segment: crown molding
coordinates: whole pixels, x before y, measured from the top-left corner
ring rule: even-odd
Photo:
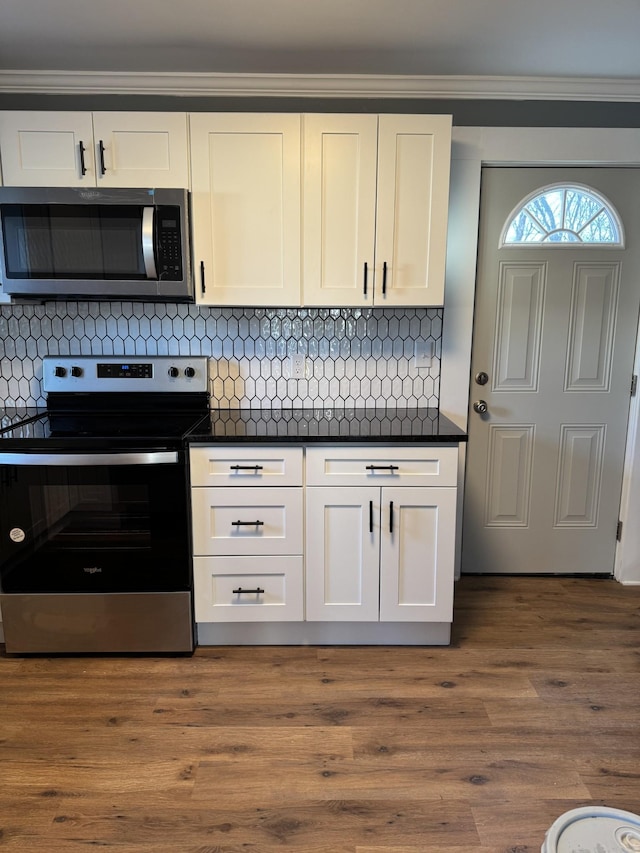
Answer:
[[[0,93],[45,94],[118,94],[196,97],[226,96],[241,97],[282,97],[444,99],[544,100],[640,102],[640,78],[501,77],[497,76],[453,76],[245,74],[166,72],[150,73],[0,70]]]

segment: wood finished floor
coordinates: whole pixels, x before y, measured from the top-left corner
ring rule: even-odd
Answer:
[[[57,853],[96,849],[154,853],[538,853],[547,828],[563,811],[595,803],[640,813],[640,590],[604,580],[464,577],[457,585],[453,643],[445,648],[202,648],[191,658],[0,658],[0,850]]]

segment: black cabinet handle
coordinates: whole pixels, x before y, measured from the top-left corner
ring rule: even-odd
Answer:
[[[371,464],[366,466],[366,470],[387,470],[391,471],[398,470],[399,466],[391,464],[389,465],[375,465]]]
[[[102,140],[99,140],[99,153],[100,167],[101,173],[103,176],[106,172],[105,160],[104,158],[105,148]]]
[[[83,141],[79,141],[78,146],[79,147],[80,165],[81,175],[84,176],[87,172],[85,160],[85,147]]]
[[[200,266],[201,294],[204,294],[206,290],[205,281],[205,266],[203,261],[201,261]]]
[[[364,272],[363,293],[365,297],[367,295],[368,281],[368,266],[367,262],[364,262]]]
[[[393,531],[394,514],[393,511],[393,501],[390,501],[389,506],[389,531],[392,535]]]
[[[260,588],[252,589],[244,589],[240,587],[231,591],[235,594],[261,594],[265,592],[265,590]]]
[[[373,525],[374,521],[373,516],[373,502],[374,501],[370,500],[369,505],[369,532],[373,534]]]
[[[254,471],[263,470],[263,466],[259,465],[241,465],[238,464],[230,466],[230,470],[250,470]]]
[[[387,274],[387,265],[386,260],[383,264],[383,273],[382,290],[382,294],[386,296]]]
[[[253,521],[246,521],[238,520],[232,522],[232,526],[263,526],[264,522],[259,520]]]

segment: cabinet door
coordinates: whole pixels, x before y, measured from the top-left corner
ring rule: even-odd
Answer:
[[[112,187],[163,187],[188,188],[187,113],[95,112],[93,118],[96,169],[98,185]]]
[[[306,493],[306,621],[378,621],[379,595],[379,507],[380,489],[374,487],[366,488],[307,488]]]
[[[220,305],[283,306],[300,304],[300,206],[301,184],[300,115],[290,114],[222,114],[195,114],[191,116],[192,198],[194,230],[194,263],[199,303]]]
[[[449,186],[451,135],[451,116],[423,115],[404,116],[382,115],[379,119],[377,216],[376,221],[376,284],[375,301],[377,305],[399,306],[406,305],[443,305]]]
[[[95,168],[93,152],[93,137],[91,113],[54,111],[5,111],[0,114],[0,155],[2,162],[3,181],[5,186],[95,186]]]
[[[381,510],[380,587],[380,620],[396,622],[451,622],[453,613],[454,560],[456,508],[456,488],[388,488],[382,488]]]
[[[374,115],[317,115],[304,115],[304,157],[303,300],[305,305],[372,305],[374,290],[374,264],[377,134],[378,118]]]

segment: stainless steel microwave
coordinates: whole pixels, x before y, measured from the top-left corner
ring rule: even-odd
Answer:
[[[0,187],[0,280],[4,294],[36,298],[145,300],[150,301],[193,301],[194,293],[190,259],[189,193],[184,189],[118,189]]]

